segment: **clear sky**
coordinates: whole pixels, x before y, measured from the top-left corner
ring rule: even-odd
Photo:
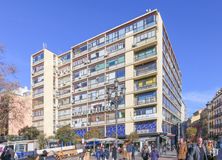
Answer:
[[[47,43],[48,49],[59,54],[69,49],[73,45],[89,38],[129,20],[144,13],[146,9],[153,9],[157,8],[160,12],[164,21],[181,69],[183,76],[183,96],[188,107],[188,113],[189,115],[206,104],[220,87],[222,87],[222,52],[220,47],[222,46],[222,0],[0,0],[0,43],[4,44],[5,48],[5,60],[9,63],[16,65],[18,70],[17,77],[23,86],[30,86],[30,55],[35,52],[41,49],[43,42]]]

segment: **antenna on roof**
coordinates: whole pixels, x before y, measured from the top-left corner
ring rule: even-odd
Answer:
[[[152,12],[151,11],[151,9],[146,9],[146,13]]]
[[[47,43],[43,42],[43,49],[47,49]]]

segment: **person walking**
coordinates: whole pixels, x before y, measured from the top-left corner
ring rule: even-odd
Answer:
[[[187,147],[186,142],[184,142],[183,138],[181,138],[178,145],[178,151],[177,149],[178,156],[178,160],[185,160],[186,159],[187,151]]]
[[[148,160],[149,158],[149,152],[150,152],[147,145],[144,145],[142,150],[141,155],[143,159],[144,160]]]
[[[153,144],[152,149],[150,154],[151,160],[158,160],[159,158],[159,153],[155,146]]]
[[[128,143],[126,148],[127,152],[127,160],[132,160],[132,144],[130,143]]]
[[[135,156],[136,148],[132,142],[132,160],[135,160]]]
[[[112,150],[112,156],[113,160],[117,160],[117,148],[114,144]]]
[[[193,144],[189,150],[188,157],[187,155],[187,160],[208,160],[207,155],[206,147],[204,146],[203,141],[201,137],[200,136],[197,140],[197,144]]]
[[[212,141],[209,140],[206,147],[207,151],[207,154],[208,160],[213,160],[213,148],[214,150]]]

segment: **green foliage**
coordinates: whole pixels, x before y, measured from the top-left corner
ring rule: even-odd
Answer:
[[[135,132],[133,132],[129,134],[127,138],[130,142],[133,142],[139,139],[139,135]]]
[[[55,138],[60,140],[61,141],[65,142],[63,143],[71,142],[75,144],[78,142],[80,137],[77,136],[74,132],[72,128],[68,125],[67,125],[65,126],[64,126],[60,128],[57,130]]]
[[[28,137],[29,140],[32,140],[37,139],[37,138],[40,134],[39,130],[35,127],[29,127],[27,126],[19,130],[19,135],[21,136]]]
[[[44,134],[40,134],[37,138],[38,139],[39,149],[44,149],[47,143],[47,140]]]
[[[196,136],[197,132],[197,129],[193,127],[190,127],[186,129],[186,134],[187,138],[192,139]]]
[[[85,134],[84,138],[86,139],[97,138],[104,138],[103,132],[102,134],[101,131],[97,128],[92,128]]]

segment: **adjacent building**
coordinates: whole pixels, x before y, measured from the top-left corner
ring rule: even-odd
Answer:
[[[31,57],[31,69],[33,125],[43,132],[48,136],[53,135],[58,128],[69,124],[78,135],[83,136],[91,128],[97,127],[105,137],[111,137],[116,132],[115,121],[115,110],[108,103],[106,92],[107,88],[113,85],[114,81],[117,79],[121,86],[125,88],[125,96],[119,101],[118,110],[118,123],[117,130],[119,138],[123,137],[133,132],[137,132],[141,137],[161,137],[161,133],[168,136],[174,136],[176,133],[175,127],[181,122],[182,112],[182,101],[181,94],[182,90],[181,73],[172,47],[160,14],[157,10],[152,10],[138,17],[78,44],[73,46],[66,52],[60,55],[55,54],[46,49],[41,50],[35,53]]]
[[[0,123],[4,126],[1,126],[0,133],[0,135],[18,135],[18,131],[24,127],[27,126],[32,126],[32,121],[31,117],[32,113],[32,103],[31,105],[32,100],[31,97],[30,92],[27,87],[22,88],[22,86],[11,93],[9,93],[5,94],[3,91],[1,94],[1,100],[3,100],[3,98],[6,98],[8,94],[10,94],[10,106],[6,105],[3,107],[8,107],[8,111],[7,114],[5,109],[3,120],[4,120],[4,123]]]
[[[209,136],[212,137],[221,137],[222,135],[222,88],[219,90],[218,90],[216,94],[213,98],[207,105],[207,107],[209,111]]]

